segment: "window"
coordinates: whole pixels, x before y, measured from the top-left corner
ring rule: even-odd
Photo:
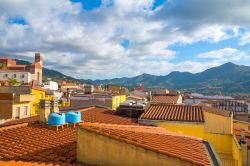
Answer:
[[[20,107],[16,107],[15,118],[18,119],[20,118]]]
[[[24,115],[28,115],[28,106],[24,106]]]
[[[8,74],[5,74],[5,78],[9,77],[8,76]]]
[[[23,73],[20,77],[20,78],[24,78],[24,74]]]
[[[15,75],[14,73],[13,78],[16,78],[16,74]]]

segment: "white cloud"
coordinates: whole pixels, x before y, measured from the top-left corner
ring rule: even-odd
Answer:
[[[242,45],[249,44],[250,42],[250,33],[246,33],[245,35],[240,38],[240,45]]]
[[[100,8],[90,11],[81,10],[81,3],[73,3],[68,0],[39,0],[35,1],[31,0],[9,0],[0,2],[0,54],[23,59],[30,59],[35,51],[43,52],[46,66],[80,78],[108,78],[126,76],[132,76],[143,73],[158,74],[166,74],[174,70],[197,72],[210,66],[218,65],[218,63],[212,62],[202,62],[186,61],[174,64],[170,62],[177,56],[175,52],[168,47],[176,43],[185,45],[194,43],[199,41],[218,42],[238,36],[239,27],[242,25],[248,28],[249,22],[243,20],[249,16],[244,11],[250,5],[230,1],[230,8],[224,6],[220,9],[213,9],[209,1],[205,7],[197,0],[190,2],[199,13],[194,13],[193,7],[184,2],[184,6],[178,4],[178,1],[168,1],[177,4],[169,10],[169,3],[154,11],[151,10],[153,0],[121,0],[113,1],[113,6],[105,7],[111,0],[105,0]],[[8,24],[8,19],[17,16],[21,16],[27,21],[27,25],[13,24]],[[119,43],[125,39],[130,41],[128,49],[123,48]],[[238,52],[231,51],[233,57]],[[244,6],[243,13],[238,9]],[[246,39],[242,39],[242,43],[245,43]],[[219,2],[218,5],[221,6],[223,2]],[[182,8],[186,9],[184,11],[180,10]]]
[[[250,57],[248,54],[242,51],[232,48],[224,48],[222,49],[209,51],[209,52],[202,53],[197,55],[198,58],[203,58],[214,59],[218,61],[237,61],[245,59],[249,59]]]

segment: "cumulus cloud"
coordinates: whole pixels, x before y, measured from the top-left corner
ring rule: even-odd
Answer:
[[[247,32],[250,27],[249,18],[246,11],[249,11],[250,3],[245,0],[241,0],[236,2],[233,0],[213,1],[205,1],[193,0],[186,2],[177,0],[171,1],[167,1],[164,5],[152,10],[153,0],[119,0],[115,1],[107,0],[103,0],[101,7],[88,11],[83,9],[81,3],[73,3],[68,0],[39,0],[35,1],[31,0],[10,0],[6,1],[0,1],[0,50],[1,55],[9,56],[21,59],[33,59],[34,52],[38,51],[43,53],[45,61],[45,66],[51,68],[61,71],[66,74],[80,78],[109,78],[127,76],[132,76],[143,73],[156,74],[167,74],[172,71],[177,70],[183,71],[198,72],[207,68],[221,64],[223,62],[207,62],[185,61],[171,64],[171,60],[175,59],[177,55],[170,47],[176,43],[186,45],[201,41],[216,43],[221,41],[239,36],[239,28],[244,27]],[[209,54],[220,54],[218,56],[228,51],[231,56],[238,57],[243,55],[241,51],[229,50],[216,51]],[[10,23],[9,20],[16,17],[24,19],[27,24]],[[241,38],[240,42],[245,45],[250,39],[244,34]],[[124,40],[129,40],[129,46],[126,48],[119,44]]]
[[[198,58],[204,58],[213,59],[219,61],[236,61],[250,59],[250,56],[246,53],[242,51],[232,48],[224,48],[222,49],[209,51],[209,52],[202,53],[197,55]]]

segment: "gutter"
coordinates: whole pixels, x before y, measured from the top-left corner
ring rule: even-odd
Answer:
[[[218,155],[211,144],[208,142],[203,140],[203,143],[210,157],[210,159],[211,165],[216,166],[223,166],[223,165]]]

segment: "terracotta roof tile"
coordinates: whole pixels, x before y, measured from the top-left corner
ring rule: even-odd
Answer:
[[[2,124],[0,124],[0,127],[9,126],[18,124],[23,123],[28,123],[35,122],[39,120],[39,115],[35,115],[37,116],[33,116],[25,118],[14,120],[8,121]]]
[[[81,114],[82,114],[83,120],[85,122],[95,122],[102,123],[115,124],[132,125],[138,125],[137,121],[138,120],[125,117],[117,116],[119,115],[114,115],[115,112],[114,111],[103,108],[92,108],[94,109],[87,110],[83,110]],[[80,109],[79,111],[81,111]]]
[[[3,127],[0,132],[0,158],[7,160],[13,160],[32,161],[39,162],[37,161],[48,162],[54,162],[71,163],[75,161],[76,157],[76,133],[75,129],[71,128],[66,128],[62,130],[57,131],[49,129],[47,126],[35,123],[37,124],[21,125],[14,128],[10,128],[11,126],[7,127],[4,131]]]
[[[155,104],[151,104],[149,108],[141,115],[140,119],[162,120],[177,121],[181,121],[200,122],[204,122],[204,118],[202,109],[200,108],[202,107],[195,106],[191,106],[175,105]]]
[[[11,160],[9,161],[0,161],[0,165],[9,166],[59,166],[63,164],[59,163],[57,164],[58,163],[42,162],[29,162],[19,161]],[[67,164],[67,166],[77,166],[80,164]]]
[[[170,132],[162,128],[156,127],[135,126],[131,126],[103,124],[84,123],[80,125],[80,128],[106,136],[114,139],[150,150],[159,153],[182,160],[198,165],[211,165],[207,152],[202,140],[195,138],[186,136],[172,132]]]
[[[33,121],[34,119],[31,120],[32,123],[23,123],[25,122],[29,122],[30,119],[25,119],[18,121],[10,122],[5,126],[0,128],[0,159],[7,160],[13,160],[29,162],[38,162],[68,164],[74,163],[76,159],[76,129],[72,128],[65,128],[62,130],[55,131],[48,128],[47,125],[43,125]],[[110,123],[115,124],[136,125],[137,123],[132,120],[128,118],[113,115],[113,111],[102,108],[98,108],[93,107],[85,109],[80,110],[78,111],[82,111],[82,120],[89,122],[97,122]]]
[[[152,103],[147,109],[140,117],[140,119],[160,120],[174,121],[178,121],[197,122],[204,122],[204,112],[209,112],[215,114],[217,114],[223,116],[230,116],[230,112],[218,109],[207,107],[196,106],[184,105],[178,105],[162,104],[158,104]]]
[[[152,100],[153,103],[162,103],[173,104],[177,104],[178,98],[179,100],[179,95],[176,95],[172,96],[154,96]]]

